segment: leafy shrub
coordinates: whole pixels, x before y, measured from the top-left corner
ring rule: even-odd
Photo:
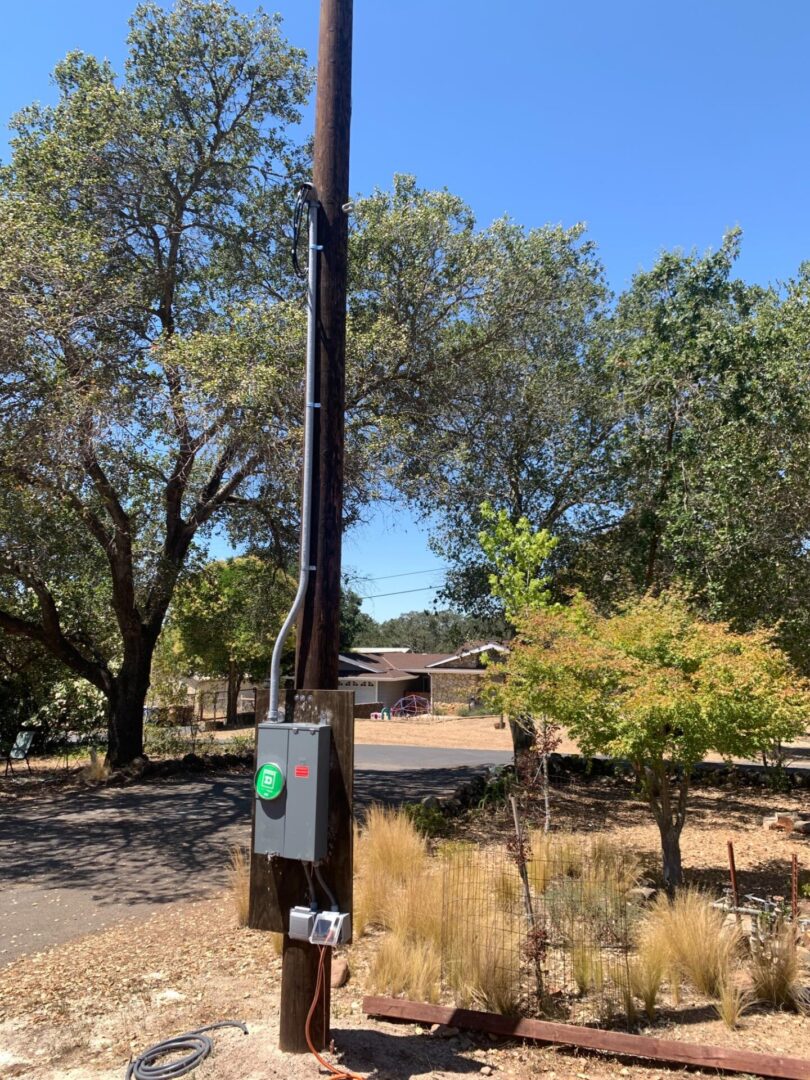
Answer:
[[[440,837],[446,835],[448,830],[447,819],[439,807],[432,806],[421,803],[412,803],[403,805],[403,811],[414,826],[421,834],[429,838]]]

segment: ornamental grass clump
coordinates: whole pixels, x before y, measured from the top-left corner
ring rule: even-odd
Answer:
[[[442,916],[442,953],[445,978],[459,1005],[476,1007],[509,1015],[517,1011],[520,994],[521,950],[521,928],[524,919],[519,878],[516,866],[472,845],[447,845],[442,854],[442,878],[444,906]]]
[[[422,876],[427,864],[427,849],[425,841],[406,814],[399,810],[372,805],[367,814],[364,828],[355,832],[355,902],[354,931],[359,937],[370,924],[387,929],[398,897],[404,888]]]
[[[405,939],[397,934],[390,934],[382,940],[371,967],[370,976],[371,984],[376,993],[396,995],[403,994],[415,1000],[433,1003],[438,1000],[441,968],[440,953],[429,943]]]
[[[741,1018],[754,1002],[755,998],[751,991],[741,985],[738,978],[732,977],[721,985],[715,1006],[718,1016],[729,1030],[736,1030],[739,1026]]]
[[[754,929],[750,941],[751,954],[749,967],[752,983],[752,993],[757,1002],[804,1012],[810,1010],[810,993],[800,977],[797,927],[782,918],[777,918],[770,927]]]
[[[742,934],[736,927],[726,925],[726,917],[722,911],[712,906],[705,894],[692,888],[679,891],[674,900],[659,896],[651,909],[640,930],[642,945],[641,952],[669,959],[669,968],[674,967],[698,992],[709,998],[717,999],[729,981],[742,949]],[[662,973],[667,965],[662,962]]]
[[[248,925],[249,915],[250,855],[248,851],[243,845],[235,845],[230,848],[229,857],[228,877],[232,900],[237,926],[244,927]]]

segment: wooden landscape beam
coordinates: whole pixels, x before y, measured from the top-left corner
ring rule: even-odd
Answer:
[[[577,1047],[622,1056],[778,1078],[782,1080],[810,1080],[810,1060],[709,1045],[703,1045],[566,1024],[520,1018],[511,1018],[496,1014],[458,1008],[440,1006],[381,996],[372,996],[363,998],[363,1010],[368,1016],[383,1019],[431,1024],[437,1023],[504,1036]]]

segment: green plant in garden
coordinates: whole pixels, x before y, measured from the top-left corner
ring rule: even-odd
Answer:
[[[558,543],[546,529],[534,530],[525,516],[512,520],[506,510],[495,510],[487,501],[478,508],[485,526],[478,534],[479,544],[491,567],[488,579],[492,597],[502,605],[507,621],[514,626],[524,613],[551,608],[550,578],[546,573],[547,562]],[[545,807],[545,827],[548,832],[551,820],[548,756],[559,746],[561,736],[559,725],[553,723],[549,715],[528,710],[514,711],[499,694],[498,676],[489,683],[489,696],[493,705],[508,716],[516,758],[520,751],[533,751],[539,759],[539,769],[524,761],[535,775],[529,782],[539,782]]]
[[[501,698],[510,712],[544,714],[565,725],[587,755],[599,753],[628,760],[660,830],[665,884],[671,889],[683,883],[680,837],[686,818],[690,779],[694,766],[713,751],[727,758],[754,756],[767,746],[800,733],[810,710],[810,687],[797,676],[786,656],[762,633],[736,634],[722,623],[709,623],[696,616],[677,593],[645,597],[607,618],[579,595],[568,608],[556,607],[527,612],[519,622],[519,632],[506,666]]]
[[[403,812],[419,833],[430,838],[445,836],[448,831],[448,823],[447,819],[439,807],[432,806],[421,803],[410,803],[403,806]]]

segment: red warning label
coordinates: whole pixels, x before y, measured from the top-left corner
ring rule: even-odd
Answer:
[[[294,774],[296,778],[309,778],[310,772],[309,766],[305,764],[297,764],[294,770]]]

